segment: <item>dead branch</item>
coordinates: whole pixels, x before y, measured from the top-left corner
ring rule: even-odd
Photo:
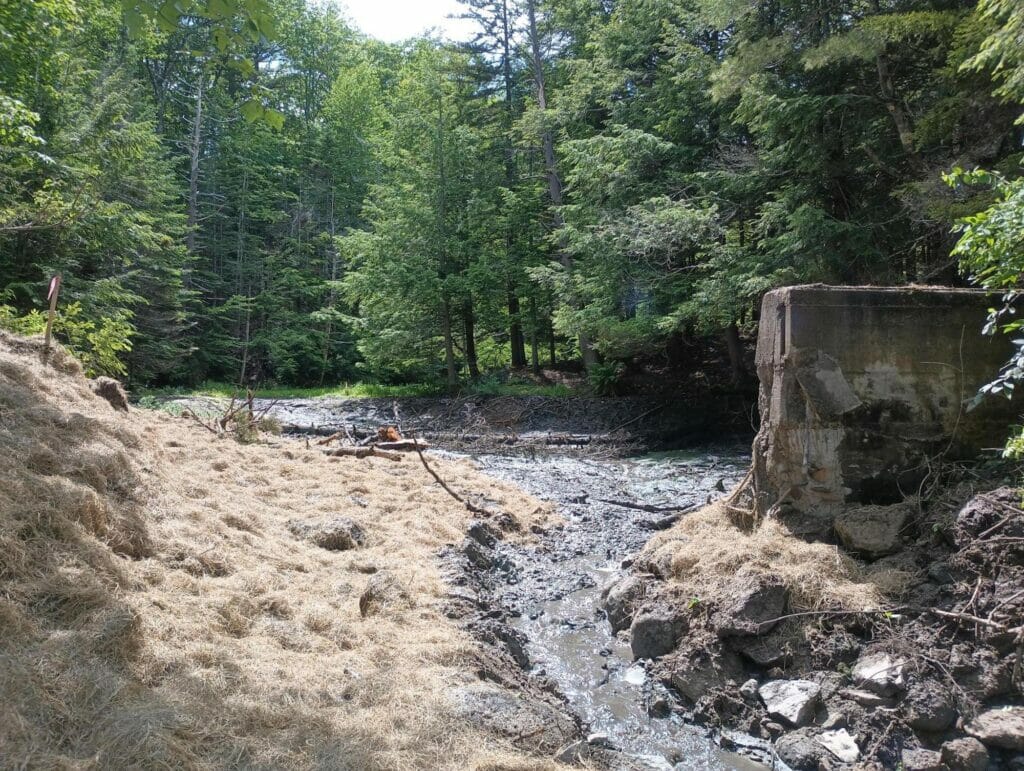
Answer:
[[[340,456],[362,458],[371,457],[379,457],[394,461],[401,461],[404,456],[400,453],[382,450],[373,445],[366,447],[341,447],[331,450],[326,451],[327,455],[336,457]]]
[[[657,506],[649,504],[641,504],[628,501],[609,499],[594,499],[600,502],[616,506],[642,511],[649,513],[683,513],[695,509],[700,504],[692,504],[684,507],[676,506]]]
[[[414,448],[422,464],[427,471],[444,490],[456,500],[463,504],[469,511],[480,514],[489,515],[493,513],[481,507],[480,507],[465,499],[449,487],[444,481],[429,465],[417,440],[414,436],[412,440]]]

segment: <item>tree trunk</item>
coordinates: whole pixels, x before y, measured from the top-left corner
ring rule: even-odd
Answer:
[[[462,311],[465,343],[465,351],[468,369],[471,379],[475,380],[479,379],[480,375],[475,344],[475,321],[473,307],[471,298],[466,298],[463,303]]]
[[[547,110],[545,79],[539,33],[536,20],[536,0],[527,0],[528,32],[536,97],[539,109],[543,112]],[[563,202],[563,187],[558,170],[553,137],[550,131],[544,131],[541,137],[543,154],[548,185],[549,197],[552,203],[555,228],[560,228],[563,223],[560,208]],[[588,336],[581,332],[578,339],[584,366],[589,371],[598,360]],[[567,276],[571,281],[573,270],[573,260],[564,243],[560,243],[558,257],[566,272]],[[579,302],[573,298],[571,303],[578,308]]]
[[[196,91],[192,131],[189,150],[190,160],[189,185],[189,192],[187,204],[187,222],[186,245],[189,251],[194,253],[196,248],[196,232],[198,224],[198,200],[203,111],[203,91],[205,75],[201,73]]]
[[[725,341],[730,361],[731,371],[731,379],[732,385],[737,386],[741,383],[746,373],[743,362],[742,342],[739,336],[737,324],[733,320],[726,328],[724,332]]]
[[[882,99],[895,125],[901,146],[908,157],[916,164],[920,161],[919,156],[914,146],[913,128],[909,115],[896,94],[887,60],[884,54],[879,54],[876,58],[876,66]]]
[[[449,299],[445,297],[442,302],[442,315],[441,319],[445,353],[446,373],[446,382],[448,393],[455,393],[458,388],[458,381],[452,333],[452,324],[451,311]]]
[[[530,302],[531,326],[530,330],[531,346],[531,364],[534,374],[540,375],[539,354],[539,335],[536,302],[535,298],[531,297]]]
[[[507,299],[510,322],[510,334],[511,364],[513,370],[526,367],[525,342],[520,319],[520,301],[511,282],[508,288],[508,295]]]

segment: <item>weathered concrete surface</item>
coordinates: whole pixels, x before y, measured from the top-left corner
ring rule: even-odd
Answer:
[[[992,379],[1011,352],[1006,338],[980,335],[992,298],[981,291],[937,288],[859,288],[810,285],[773,290],[763,300],[756,360],[760,384],[761,428],[754,445],[754,482],[757,507],[762,514],[777,503],[781,515],[807,535],[826,535],[843,503],[891,504],[915,492],[926,471],[927,459],[944,453],[947,458],[974,457],[981,448],[1002,445],[1008,426],[1018,420],[1019,402],[992,397],[968,413],[966,404],[983,384]]]

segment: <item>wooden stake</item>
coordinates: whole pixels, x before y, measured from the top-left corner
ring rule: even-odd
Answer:
[[[44,351],[48,352],[50,348],[51,344],[52,329],[55,318],[55,314],[61,282],[61,274],[56,274],[51,280],[48,293],[49,305],[49,309],[45,333]]]

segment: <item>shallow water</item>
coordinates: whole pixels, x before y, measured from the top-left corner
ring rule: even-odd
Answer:
[[[728,489],[744,475],[748,463],[741,447],[659,454],[628,460],[591,460],[556,456],[537,460],[489,455],[476,459],[488,474],[513,481],[539,498],[554,502],[565,519],[564,526],[542,537],[539,547],[505,547],[504,554],[516,567],[500,590],[501,602],[517,616],[515,624],[528,640],[527,650],[535,669],[553,679],[592,732],[605,735],[609,743],[623,752],[623,767],[659,769],[757,769],[765,767],[741,756],[721,751],[701,728],[687,723],[677,710],[666,717],[651,717],[648,710],[661,699],[673,704],[661,684],[648,677],[643,662],[633,662],[629,644],[613,636],[599,606],[602,587],[624,575],[621,562],[640,549],[653,532],[642,525],[664,516],[605,503],[600,498],[662,506],[683,506],[723,494],[715,486]]]

